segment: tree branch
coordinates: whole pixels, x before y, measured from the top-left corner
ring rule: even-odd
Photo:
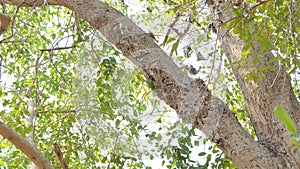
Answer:
[[[42,110],[44,111],[39,111],[38,114],[43,113],[53,113],[57,114],[62,113],[63,114],[72,113],[76,113],[76,111],[74,110],[58,110],[60,111],[52,110]]]
[[[63,169],[68,169],[67,163],[66,162],[63,157],[63,153],[62,153],[58,144],[56,143],[54,143],[54,151],[58,158],[60,162]]]
[[[0,12],[0,35],[6,30],[11,20],[10,19],[8,16]]]
[[[144,72],[148,80],[153,81],[156,85],[155,93],[161,93],[161,97],[169,105],[176,110],[180,117],[188,121],[201,130],[227,154],[239,168],[265,168],[281,166],[287,166],[288,161],[280,157],[275,155],[263,145],[254,141],[251,135],[244,130],[226,104],[218,99],[211,96],[211,94],[207,87],[201,79],[192,79],[182,72],[166,53],[142,30],[131,20],[118,11],[112,8],[106,4],[97,0],[65,0],[65,6],[76,12],[79,16],[87,21],[98,30],[128,58]],[[259,161],[254,159],[260,159]]]
[[[63,6],[64,5],[64,1],[62,0],[0,0],[0,3],[8,4],[17,6],[30,7],[35,7],[49,5],[59,5]]]
[[[156,84],[155,92],[161,93],[161,97],[169,105],[176,110],[179,116],[188,121],[201,130],[225,152],[239,168],[291,168],[287,159],[272,151],[269,147],[254,140],[251,135],[244,130],[226,104],[213,96],[201,79],[192,79],[182,72],[166,53],[142,30],[131,20],[118,11],[98,0],[66,0],[62,1],[48,0],[48,4],[55,4],[62,5],[76,12],[82,18],[89,22],[93,27],[97,29],[128,58],[143,71],[147,78]],[[238,37],[229,35],[224,37],[224,41],[232,51],[226,50],[226,54],[231,54],[239,59],[241,51],[236,51],[242,49],[242,44]],[[261,92],[261,94],[267,92],[266,96],[271,93],[282,94],[274,89],[262,88],[266,90],[250,91],[247,99],[257,99],[256,102],[249,102],[251,103],[262,102],[258,105],[250,105],[262,110],[264,101],[260,97],[250,98],[252,92]],[[243,76],[239,75],[238,77],[244,88],[255,89],[262,89],[250,83],[246,85],[244,80],[241,80]],[[23,6],[32,6],[43,5],[40,0],[29,3],[25,2]],[[277,83],[281,87],[286,85],[287,76],[279,76],[283,83]],[[19,5],[23,0],[11,0],[15,5]],[[284,98],[284,95],[278,98],[280,99]],[[271,58],[268,55],[265,59]],[[267,99],[264,95],[263,99]]]
[[[251,121],[255,129],[258,140],[274,152],[281,154],[286,154],[284,147],[289,147],[290,135],[283,124],[276,119],[273,112],[276,105],[280,105],[285,108],[285,109],[296,125],[300,117],[300,106],[298,100],[294,94],[289,75],[281,68],[279,62],[268,62],[276,57],[274,55],[270,50],[264,50],[262,53],[260,43],[256,40],[257,36],[264,36],[255,31],[251,37],[251,52],[246,56],[241,55],[245,42],[239,38],[239,35],[233,33],[224,26],[220,26],[218,32],[219,35],[223,35],[221,40],[222,42],[222,46],[229,61],[230,62],[235,76],[243,94]],[[226,3],[220,5],[225,17],[216,23],[217,25],[225,22],[231,18],[236,17],[230,8],[226,8]],[[275,3],[270,1],[264,1],[253,6],[251,9],[268,2],[271,3]],[[250,78],[248,78],[250,73],[258,76],[256,81]],[[300,158],[300,153],[298,150],[295,154],[296,158]],[[273,69],[259,70],[263,67],[270,67]],[[263,74],[266,77],[259,77]],[[248,61],[243,61],[246,57]],[[258,63],[254,64],[256,59]],[[211,16],[214,18],[218,16]]]
[[[35,147],[34,147],[27,141],[23,138],[1,121],[0,122],[0,133],[4,138],[8,140],[13,144],[14,144],[16,148],[20,149],[35,165],[41,169],[54,169],[51,165],[49,161],[41,155]]]
[[[77,47],[79,46],[68,46],[64,47],[60,47],[49,49],[38,49],[43,52],[45,51],[49,51],[47,52],[51,51],[60,50],[72,49]]]

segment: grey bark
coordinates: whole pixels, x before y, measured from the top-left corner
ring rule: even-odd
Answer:
[[[247,109],[253,125],[259,142],[276,154],[292,161],[295,167],[300,168],[300,150],[294,151],[295,148],[289,144],[290,135],[286,130],[284,125],[276,119],[273,112],[276,105],[283,106],[296,125],[300,118],[300,106],[294,94],[290,78],[286,71],[276,62],[270,63],[269,61],[275,57],[272,52],[266,50],[260,53],[260,45],[254,38],[252,41],[252,48],[251,53],[247,56],[243,56],[241,55],[243,47],[245,43],[224,26],[220,26],[218,34],[222,39],[222,46],[226,55],[230,62],[235,76],[239,84],[245,100]],[[225,8],[226,3],[218,5],[223,13],[223,18],[214,24],[221,25],[236,16],[229,10]],[[250,73],[264,73],[267,78],[259,78],[259,82],[247,81],[245,77]],[[275,70],[266,70],[262,72],[258,69],[263,66],[271,66],[275,68]],[[260,55],[260,59],[257,64],[253,64],[253,60]],[[240,62],[243,58],[248,58],[248,62]],[[265,0],[259,3],[267,3]],[[297,126],[298,132],[300,131],[298,124]],[[218,17],[219,16],[214,16],[214,18]],[[249,66],[243,66],[245,65],[251,65]],[[295,152],[292,155],[291,152]]]

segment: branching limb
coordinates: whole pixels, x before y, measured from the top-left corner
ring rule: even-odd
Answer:
[[[39,153],[37,149],[31,145],[31,144],[18,134],[1,121],[0,122],[0,133],[2,136],[13,144],[15,145],[15,147],[21,150],[36,166],[42,169],[54,169],[51,165],[49,161]]]

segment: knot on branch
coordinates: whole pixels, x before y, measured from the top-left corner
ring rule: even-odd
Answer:
[[[179,110],[180,104],[180,96],[181,92],[179,87],[178,85],[172,76],[166,72],[162,70],[154,68],[150,68],[145,70],[147,81],[148,79],[148,84],[151,83],[155,86],[150,86],[156,93],[156,94],[174,109],[177,111]]]
[[[201,79],[195,79],[194,84],[198,87],[199,91],[199,109],[198,114],[194,122],[194,125],[197,127],[203,128],[202,127],[206,122],[208,115],[209,108],[212,96],[211,97],[211,92],[209,91],[207,86],[203,80]]]

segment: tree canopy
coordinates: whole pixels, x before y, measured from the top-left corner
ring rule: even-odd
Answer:
[[[300,54],[299,50],[300,20],[300,5],[298,1],[270,0],[238,0],[234,1],[218,0],[199,1],[195,0],[143,0],[139,1],[123,0],[108,1],[90,0],[38,0],[34,1],[20,0],[0,0],[2,6],[0,30],[0,132],[2,136],[0,144],[0,168],[26,168],[34,165],[40,168],[147,168],[160,166],[164,168],[300,168],[300,152],[299,122],[300,116]]]

